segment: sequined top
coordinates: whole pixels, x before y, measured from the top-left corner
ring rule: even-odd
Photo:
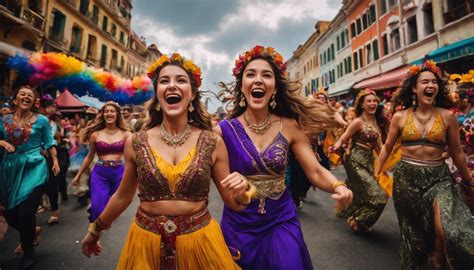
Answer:
[[[353,138],[354,138],[354,143],[363,145],[372,149],[376,147],[380,136],[380,132],[376,129],[364,121],[364,128],[360,131],[355,134]]]
[[[435,110],[435,119],[432,125],[431,129],[424,137],[417,129],[414,122],[414,113],[412,108],[407,110],[407,113],[401,136],[401,144],[404,146],[425,145],[437,148],[444,149],[446,142],[447,128],[438,110]]]
[[[96,146],[97,154],[100,156],[110,154],[123,154],[124,148],[124,140],[120,140],[122,141],[112,142],[114,143],[108,143],[104,141],[97,141],[95,145]]]
[[[202,131],[197,142],[195,153],[187,166],[178,177],[178,178],[172,185],[162,172],[163,168],[158,165],[162,162],[157,163],[157,151],[151,148],[148,142],[148,135],[144,130],[132,136],[132,143],[136,158],[137,167],[139,196],[142,201],[177,200],[192,201],[200,201],[207,200],[210,190],[210,186],[212,165],[212,154],[215,148],[217,140],[216,136],[210,131]]]

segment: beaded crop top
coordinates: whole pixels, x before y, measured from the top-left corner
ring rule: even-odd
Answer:
[[[446,134],[447,130],[440,113],[435,109],[435,118],[431,130],[424,137],[417,129],[414,122],[414,114],[413,109],[407,109],[407,113],[401,136],[401,142],[402,146],[425,145],[441,149],[444,149],[446,142]]]
[[[364,127],[362,131],[357,132],[354,136],[354,141],[356,144],[360,144],[372,149],[376,147],[379,139],[380,133],[379,131],[375,129],[370,125],[366,122],[364,120]]]
[[[110,154],[123,154],[124,148],[124,140],[120,140],[122,141],[112,142],[114,143],[108,143],[104,141],[97,141],[95,145],[96,147],[97,154],[100,156]]]
[[[175,200],[192,201],[202,201],[208,199],[210,188],[212,164],[212,154],[216,146],[217,138],[211,131],[202,131],[195,147],[195,153],[187,166],[175,182],[171,184],[169,180],[164,175],[161,168],[157,167],[156,150],[152,149],[148,143],[148,137],[147,132],[143,131],[132,136],[132,143],[136,158],[137,168],[139,197],[141,201]]]

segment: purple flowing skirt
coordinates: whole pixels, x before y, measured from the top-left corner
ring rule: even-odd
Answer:
[[[244,269],[249,270],[253,269],[284,270],[290,269],[294,270],[307,269],[313,269],[312,262],[302,235],[301,226],[297,216],[297,211],[290,194],[287,189],[279,200],[266,199],[265,204],[266,214],[263,215],[258,213],[258,200],[253,200],[251,204],[242,212],[237,212],[225,206],[221,223],[221,227],[227,244],[234,255],[236,250],[240,251],[242,257],[236,262]]]

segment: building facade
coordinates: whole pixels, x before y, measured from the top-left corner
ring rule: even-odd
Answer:
[[[315,25],[315,30],[302,46],[300,44],[293,54],[289,61],[287,61],[287,69],[290,73],[290,79],[300,81],[302,84],[302,90],[299,95],[307,96],[317,90],[320,83],[318,76],[319,72],[320,74],[319,65],[317,42],[323,33],[327,31],[330,23],[329,21],[318,21]]]
[[[18,53],[26,55],[42,50],[43,38],[45,34],[45,16],[47,9],[47,0],[32,1],[22,0],[18,1],[8,0],[0,1],[0,100],[8,96],[14,87],[15,74],[8,68],[6,62],[8,58]]]
[[[71,55],[93,66],[116,72],[122,75],[126,75],[125,71],[128,61],[128,49],[130,33],[131,7],[130,1],[90,0],[59,0],[50,2],[47,13],[46,36],[43,52],[49,52],[54,51]]]

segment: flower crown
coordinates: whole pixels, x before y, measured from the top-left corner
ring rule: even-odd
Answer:
[[[254,59],[260,56],[267,56],[271,57],[273,61],[279,68],[280,72],[285,73],[286,67],[283,58],[274,48],[270,47],[264,47],[257,44],[252,50],[246,51],[238,57],[235,61],[235,65],[233,69],[233,74],[236,78],[241,72],[244,65]]]
[[[355,102],[355,106],[353,107],[357,107],[359,103],[361,98],[368,95],[374,95],[377,99],[379,102],[380,100],[376,94],[372,89],[368,88],[365,89],[360,91],[357,96]]]
[[[191,73],[196,83],[197,87],[200,87],[202,82],[201,71],[200,67],[193,63],[191,60],[187,60],[178,53],[173,53],[170,58],[168,55],[164,54],[147,68],[147,75],[150,79],[155,80],[157,76],[156,71],[160,68],[165,64],[175,62],[173,63],[178,63],[187,71]]]
[[[327,93],[323,87],[321,86],[319,86],[317,91],[315,92],[314,92],[313,96],[323,95],[327,97]]]
[[[437,76],[441,78],[442,77],[442,73],[440,69],[434,61],[430,60],[426,60],[421,66],[417,65],[412,65],[409,69],[408,74],[412,76],[416,76],[418,74],[423,71],[430,71],[437,75]]]

